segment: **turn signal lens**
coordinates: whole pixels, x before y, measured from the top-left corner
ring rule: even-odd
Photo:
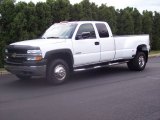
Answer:
[[[42,60],[42,56],[37,56],[36,55],[35,60],[38,61]]]
[[[35,61],[39,61],[43,59],[42,56],[30,56],[26,59],[28,60]]]

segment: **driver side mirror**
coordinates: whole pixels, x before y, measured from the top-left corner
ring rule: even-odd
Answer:
[[[90,37],[90,32],[82,32],[82,34],[81,35],[77,35],[76,38],[76,40],[83,39],[91,38]]]

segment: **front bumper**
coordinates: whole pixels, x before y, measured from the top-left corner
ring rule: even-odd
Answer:
[[[38,76],[45,76],[46,72],[46,65],[40,66],[20,66],[8,65],[3,66],[5,67],[5,69],[13,74],[18,75],[23,75]]]
[[[47,61],[43,60],[39,62],[33,62],[35,61],[30,62],[26,62],[22,64],[11,63],[6,61],[4,66],[6,70],[13,74],[18,75],[22,75],[37,76],[45,76],[46,74],[46,62]]]

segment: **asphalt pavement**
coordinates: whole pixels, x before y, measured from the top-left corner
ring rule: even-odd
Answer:
[[[160,57],[156,57],[154,58],[150,58],[145,70],[140,72],[129,71],[126,65],[121,65],[104,68],[93,70],[78,72],[73,75],[68,82],[62,85],[58,86],[52,86],[46,83],[43,78],[34,78],[34,79],[25,81],[19,80],[13,75],[9,74],[0,76],[0,120],[160,120]]]

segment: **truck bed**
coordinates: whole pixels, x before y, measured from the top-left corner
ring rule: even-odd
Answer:
[[[149,44],[149,35],[145,35],[147,34],[143,35],[126,35],[118,36],[114,36],[115,44],[115,50],[116,52],[115,59],[119,59],[124,58],[129,59],[127,58],[132,58],[132,56],[136,54],[136,47],[137,49],[138,45],[143,44],[147,44],[145,43]],[[150,47],[146,48],[149,49],[150,49]]]

